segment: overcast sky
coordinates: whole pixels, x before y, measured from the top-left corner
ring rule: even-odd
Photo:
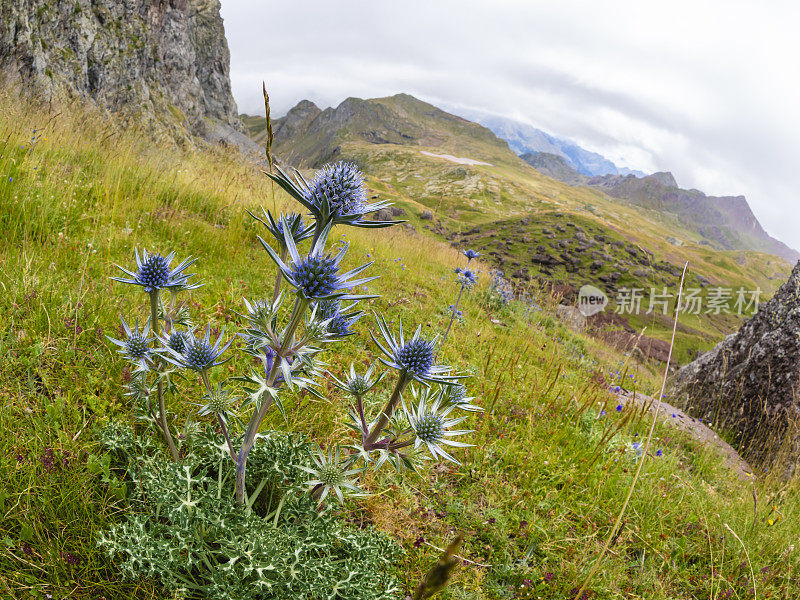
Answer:
[[[620,165],[646,171],[671,170],[681,186],[719,195],[745,194],[766,231],[800,250],[800,70],[797,63],[800,56],[800,3],[769,0],[743,2],[735,0],[537,1],[484,0],[316,1],[263,2],[259,0],[222,0],[222,12],[231,53],[233,92],[241,112],[263,114],[260,83],[266,81],[275,118],[305,97],[326,108],[350,96],[368,98],[407,92],[432,103],[476,109],[517,119],[603,154]]]

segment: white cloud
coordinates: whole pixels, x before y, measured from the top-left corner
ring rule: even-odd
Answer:
[[[795,75],[800,38],[793,29],[800,16],[799,3],[725,0],[660,3],[623,0],[584,2],[407,0],[401,3],[342,0],[336,3],[298,0],[292,3],[263,3],[250,0],[221,0],[231,53],[234,94],[242,112],[261,113],[260,81],[266,80],[276,116],[306,97],[323,106],[335,105],[348,96],[375,97],[406,91],[428,101],[460,105],[506,115],[569,138],[624,165],[648,171],[671,170],[681,186],[698,188],[710,194],[744,194],[767,231],[800,249],[800,170],[794,165],[800,153],[800,82]]]

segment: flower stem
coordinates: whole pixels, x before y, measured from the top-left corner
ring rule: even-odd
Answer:
[[[454,320],[457,313],[458,308],[466,283],[467,282],[463,282],[456,302],[453,307],[451,317],[447,329],[439,346],[439,351],[443,348],[451,329]],[[437,354],[435,358],[438,358],[438,350]]]
[[[167,442],[173,461],[179,461],[179,454],[170,432],[166,417],[166,409],[164,395],[164,386],[163,381],[159,378],[157,385],[157,397],[159,414],[157,422]],[[157,289],[150,292],[151,318],[151,329],[155,335],[160,335],[160,325],[158,317],[158,307],[159,293]]]
[[[242,504],[246,503],[245,474],[248,455],[254,443],[259,427],[272,403],[272,397],[268,396],[254,412],[250,420],[237,458],[236,483],[236,499]],[[308,301],[297,296],[290,322],[286,329],[279,349],[275,357],[266,381],[267,388],[272,386],[279,372],[280,364],[285,354],[292,346],[294,335],[308,307]]]
[[[232,445],[228,431],[224,421],[219,413],[215,412],[216,418],[220,426],[227,443],[230,456],[235,463],[237,461],[237,457]],[[210,400],[213,396],[213,391],[208,374],[208,370],[204,370],[200,372],[202,380],[209,395]]]
[[[275,286],[273,294],[272,301],[274,303],[280,293],[281,286],[283,278],[280,268],[278,268],[276,277]],[[288,250],[285,244],[281,244],[280,259],[285,263],[287,259],[288,255]]]
[[[405,371],[400,373],[396,386],[383,411],[380,415],[376,423],[364,443],[365,450],[371,450],[381,433],[388,423],[397,406],[400,401],[402,392],[409,383],[410,379]]]

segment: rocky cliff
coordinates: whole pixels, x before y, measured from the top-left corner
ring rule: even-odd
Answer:
[[[780,256],[791,262],[800,261],[800,253],[772,237],[763,229],[744,196],[714,197],[695,189],[688,190],[679,188],[671,173],[661,172],[644,177],[609,175],[593,177],[588,180],[587,184],[615,198],[650,209],[665,213],[672,213],[689,228],[697,231],[715,247],[725,250],[752,249]]]
[[[668,397],[669,401],[687,409],[693,416],[702,418],[735,433],[737,450],[752,464],[777,464],[787,476],[797,472],[800,462],[800,337],[800,262],[788,280],[770,300],[736,333],[729,336],[712,350],[679,370],[671,379]]]
[[[220,138],[243,131],[232,95],[229,74],[230,57],[221,17],[219,0],[3,0],[0,4],[0,68],[6,78],[20,83],[46,101],[77,97],[91,99],[101,106],[141,121],[180,127],[191,133]]]

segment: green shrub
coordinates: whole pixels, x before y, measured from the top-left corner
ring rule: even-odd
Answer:
[[[104,450],[112,456],[111,467],[129,480],[130,506],[124,521],[102,533],[98,542],[118,564],[124,576],[131,579],[147,576],[159,579],[170,592],[189,598],[231,599],[308,598],[335,598],[345,600],[375,600],[394,597],[399,588],[389,569],[402,552],[389,538],[370,528],[358,529],[347,525],[328,511],[321,511],[302,485],[304,474],[299,467],[307,466],[311,456],[308,442],[288,433],[272,432],[259,436],[251,454],[248,476],[257,487],[246,511],[234,500],[235,465],[227,458],[225,440],[204,429],[191,433],[187,442],[192,450],[180,464],[165,460],[150,436],[137,437],[128,425],[111,422],[98,433]]]

